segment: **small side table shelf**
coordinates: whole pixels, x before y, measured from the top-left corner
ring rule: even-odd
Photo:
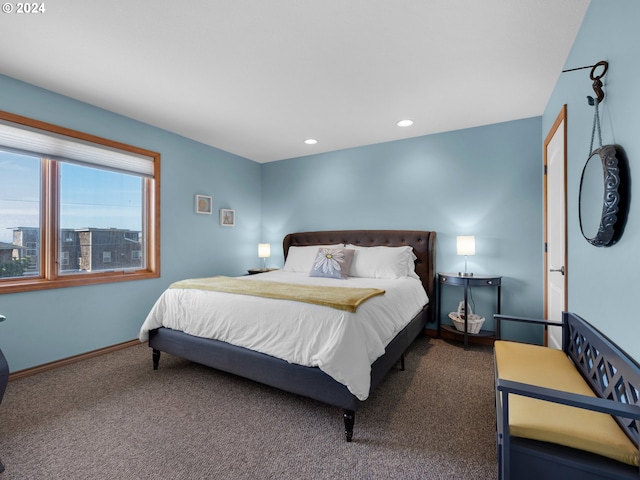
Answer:
[[[249,269],[247,274],[250,275],[269,272],[271,271],[278,270],[278,268],[256,268],[252,269]]]
[[[438,336],[440,336],[442,330],[455,334],[456,336],[463,337],[465,349],[468,345],[469,336],[476,337],[482,337],[495,339],[495,331],[481,330],[476,334],[471,334],[459,331],[452,325],[442,325],[441,320],[441,295],[442,287],[447,285],[460,287],[464,287],[464,296],[465,312],[469,311],[468,305],[469,289],[472,287],[497,287],[497,314],[501,314],[501,276],[489,275],[477,275],[467,276],[456,273],[438,273],[437,315],[437,324]]]

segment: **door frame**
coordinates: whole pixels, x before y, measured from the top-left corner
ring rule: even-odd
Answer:
[[[564,264],[565,272],[563,276],[564,288],[564,306],[566,311],[568,307],[568,237],[567,194],[567,107],[568,105],[564,104],[555,121],[544,141],[544,191],[543,195],[544,207],[544,318],[549,320],[548,301],[548,267],[549,269],[547,247],[548,243],[548,195],[547,166],[548,156],[547,152],[548,146],[561,124],[563,125],[564,145],[563,159],[564,163],[564,224]],[[545,327],[545,335],[544,342],[547,346],[547,330]]]

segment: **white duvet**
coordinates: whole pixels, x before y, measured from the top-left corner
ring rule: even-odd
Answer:
[[[368,397],[370,388],[370,365],[384,353],[386,346],[393,338],[429,301],[420,281],[412,278],[388,279],[350,278],[343,280],[307,276],[308,274],[277,271],[242,277],[245,281],[259,281],[263,280],[331,286],[370,287],[384,289],[386,294],[366,300],[355,313],[306,303],[192,289],[167,289],[156,302],[142,325],[139,336],[141,341],[148,341],[148,331],[163,326],[196,336],[216,339],[283,359],[289,362],[306,366],[316,366],[342,384],[361,401]]]

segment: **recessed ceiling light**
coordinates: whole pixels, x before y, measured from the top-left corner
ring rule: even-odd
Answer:
[[[412,120],[406,119],[397,122],[397,126],[402,127],[407,127],[413,125],[414,122]]]
[[[309,138],[304,141],[305,144],[309,145],[313,145],[318,143],[319,142],[315,139]]]

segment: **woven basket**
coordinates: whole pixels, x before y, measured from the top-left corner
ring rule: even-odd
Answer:
[[[467,334],[475,334],[479,333],[485,320],[485,318],[475,314],[472,311],[470,307],[467,322]],[[449,317],[458,331],[464,332],[465,328],[465,324],[464,301],[461,301],[458,306],[458,311],[449,313]]]

